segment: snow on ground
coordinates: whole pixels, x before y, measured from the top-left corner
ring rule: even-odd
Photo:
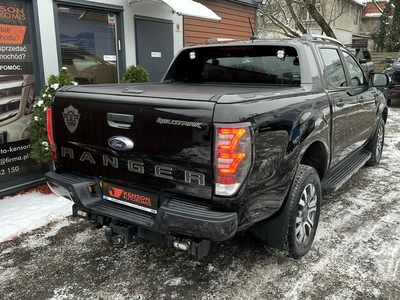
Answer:
[[[8,197],[0,201],[0,222],[1,226],[0,235],[0,243],[15,238],[21,234],[41,227],[53,221],[57,221],[71,215],[72,208],[72,202],[68,200],[59,197],[53,194],[46,195],[36,192],[25,194],[12,197]]]

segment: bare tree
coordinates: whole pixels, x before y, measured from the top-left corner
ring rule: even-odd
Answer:
[[[294,21],[294,23],[296,27],[301,32],[304,34],[308,32],[307,31],[306,29],[300,21],[297,14],[296,13],[293,6],[293,0],[285,0],[286,4],[291,15]]]
[[[337,38],[331,27],[333,23],[344,11],[343,5],[339,7],[338,1],[331,1],[330,7],[335,7],[335,9],[326,9],[325,12],[321,9],[322,6],[320,2],[316,0],[287,0],[283,1],[279,0],[268,0],[266,5],[258,11],[261,17],[260,19],[260,32],[273,32],[290,37],[298,37],[310,31],[311,28],[315,29],[315,24],[321,29],[321,33],[325,33],[328,37]],[[311,17],[308,19],[303,17],[307,15]]]
[[[372,0],[372,2],[380,12],[380,13],[384,13],[383,12],[384,9],[379,6],[376,0]]]
[[[322,31],[328,36],[336,39],[336,36],[328,22],[325,19],[317,9],[315,5],[316,1],[317,0],[304,0],[305,6],[309,13],[320,27],[321,27]]]
[[[260,31],[263,32],[275,33],[283,35],[290,37],[299,37],[307,31],[301,23],[297,16],[299,12],[298,3],[293,4],[294,0],[287,0],[283,1],[275,0],[268,0],[266,5],[259,10],[260,18],[261,22],[259,23]],[[300,30],[296,28],[302,28]]]

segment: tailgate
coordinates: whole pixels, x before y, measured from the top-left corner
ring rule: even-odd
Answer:
[[[208,101],[191,101],[168,99],[150,99],[143,97],[112,95],[93,95],[81,93],[66,92],[57,94],[53,103],[53,126],[58,157],[58,169],[71,171],[98,177],[110,181],[153,192],[163,191],[169,193],[189,195],[196,197],[211,199],[213,170],[212,165],[212,117],[215,103]]]

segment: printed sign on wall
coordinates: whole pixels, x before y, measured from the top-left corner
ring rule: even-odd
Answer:
[[[40,165],[29,159],[30,148],[29,133],[29,124],[34,98],[34,84],[33,61],[30,37],[28,28],[29,24],[28,6],[30,2],[19,0],[2,0],[0,6],[0,182],[12,179],[24,174],[41,169]]]

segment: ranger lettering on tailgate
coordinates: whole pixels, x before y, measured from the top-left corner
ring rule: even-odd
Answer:
[[[65,147],[61,147],[61,156],[67,158],[72,159],[80,159],[78,160],[84,162],[86,161],[92,164],[98,164],[91,153],[84,151],[82,153],[78,154],[77,158],[73,149]],[[205,175],[200,173],[184,170],[184,181],[189,184],[194,183],[204,187],[205,184]],[[144,163],[136,160],[129,160],[122,162],[127,169],[132,172],[141,174],[145,174],[148,170],[145,169]],[[167,179],[174,180],[172,175],[173,171],[173,168],[167,166],[159,165],[154,165],[154,176]],[[113,157],[109,155],[101,155],[101,164],[106,167],[110,166],[116,169],[120,168],[121,161],[117,157]]]

